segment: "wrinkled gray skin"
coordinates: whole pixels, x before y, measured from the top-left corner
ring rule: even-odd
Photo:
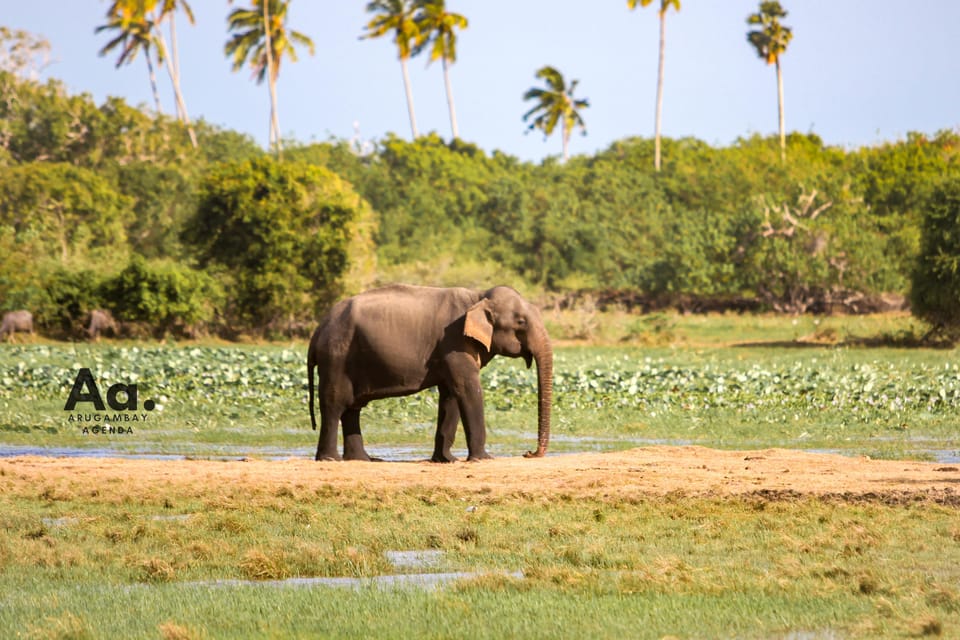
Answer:
[[[462,420],[467,441],[469,461],[491,458],[485,447],[486,433],[480,371],[495,355],[525,358],[528,367],[536,360],[538,371],[538,448],[527,457],[544,456],[549,440],[553,358],[552,347],[538,310],[510,287],[496,287],[487,291],[396,285],[363,293],[337,303],[311,337],[307,360],[311,423],[316,430],[314,407],[314,368],[317,373],[321,425],[316,460],[341,460],[337,448],[337,427],[343,423],[343,460],[370,460],[363,443],[359,420],[360,411],[368,402],[382,398],[409,395],[434,386],[439,388],[439,408],[433,462],[455,462],[451,450],[458,424]]]
[[[118,327],[110,311],[97,309],[90,312],[86,332],[89,338],[94,340],[99,339],[101,334],[108,333],[112,336],[119,335]]]
[[[33,316],[29,311],[23,310],[6,312],[3,316],[2,323],[0,323],[0,340],[8,337],[12,339],[14,333],[19,332],[32,334],[34,332],[33,325]]]

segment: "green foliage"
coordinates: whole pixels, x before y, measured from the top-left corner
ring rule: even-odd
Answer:
[[[827,308],[837,300],[893,293],[906,296],[913,282],[924,300],[949,299],[949,291],[933,291],[952,267],[945,257],[935,259],[939,276],[918,278],[932,266],[917,267],[924,214],[945,205],[939,184],[960,177],[957,133],[911,134],[904,140],[852,151],[826,145],[815,134],[789,134],[790,158],[782,163],[776,138],[754,135],[719,148],[692,138],[662,140],[663,170],[653,171],[654,141],[637,137],[621,140],[593,156],[533,164],[459,140],[447,143],[434,133],[409,143],[391,135],[369,148],[344,141],[288,146],[288,165],[270,164],[249,137],[197,122],[199,149],[193,149],[183,125],[111,98],[98,106],[87,96],[70,95],[56,80],[40,85],[0,71],[0,252],[0,307],[33,309],[46,331],[75,322],[79,292],[50,294],[66,287],[60,271],[96,273],[99,280],[113,277],[131,256],[197,265],[231,294],[220,311],[232,330],[248,331],[306,322],[337,296],[396,278],[431,284],[490,285],[496,281],[554,291],[611,289],[660,299],[753,298],[768,308],[794,312]],[[925,257],[935,247],[925,235]]]
[[[922,227],[922,247],[913,280],[912,299],[914,313],[933,324],[946,330],[951,337],[956,338],[960,333],[960,178],[952,178],[941,183],[932,193]]]
[[[495,171],[489,160],[474,148],[463,144],[447,146],[436,134],[421,137],[411,144],[392,135],[384,140],[377,157],[364,164],[341,146],[328,147],[329,167],[349,180],[379,214],[379,228],[376,236],[381,260],[388,264],[427,260],[441,256],[455,256],[460,252],[485,246],[486,234],[475,218],[477,212],[489,198],[486,191]]]
[[[84,320],[90,311],[104,307],[102,288],[106,276],[91,269],[73,270],[58,267],[44,278],[44,304],[33,306],[38,323],[46,329],[61,337],[73,337],[80,334]]]
[[[177,329],[181,330],[201,322],[211,321],[217,311],[224,295],[218,284],[208,274],[171,262],[149,262],[136,255],[121,272],[102,285],[103,298],[116,317],[124,321],[150,324],[162,333]]]
[[[227,311],[231,321],[257,326],[317,313],[338,293],[349,266],[348,252],[353,221],[360,216],[361,201],[345,182],[328,170],[299,163],[279,163],[266,158],[241,163],[222,165],[211,171],[202,182],[197,210],[184,229],[183,238],[196,253],[202,267],[214,269],[230,294]]]
[[[42,292],[42,284],[37,277],[36,268],[36,256],[42,254],[42,237],[33,229],[18,232],[14,226],[4,223],[0,228],[0,254],[3,258],[0,262],[0,310],[29,309],[35,307],[32,303]]]
[[[173,166],[152,164],[148,162],[135,162],[128,164],[116,165],[111,172],[117,185],[124,195],[131,199],[132,219],[127,228],[130,248],[138,254],[148,258],[157,258],[182,255],[179,231],[187,217],[192,214],[196,206],[194,180]]]
[[[942,131],[931,137],[915,133],[909,134],[905,141],[858,150],[851,158],[854,185],[863,195],[864,201],[876,221],[878,232],[884,235],[884,257],[905,279],[909,278],[915,266],[914,261],[920,250],[921,227],[928,199],[943,177],[957,174],[960,136],[950,131]]]
[[[88,95],[70,95],[62,83],[52,80],[42,84],[22,79],[0,70],[0,165],[7,156],[10,162],[63,162],[95,169],[114,163],[122,165],[139,162],[168,165],[173,164],[189,173],[211,161],[244,159],[262,152],[248,135],[226,131],[202,121],[195,123],[201,149],[193,150],[186,127],[166,116],[152,116],[118,98],[111,97],[98,107]]]
[[[107,260],[127,250],[125,224],[129,217],[128,203],[104,178],[90,170],[64,163],[30,162],[11,167],[0,173],[0,223],[12,227],[18,234],[37,234],[39,252],[33,255],[34,260],[47,259],[58,259],[65,264],[76,260]]]
[[[924,158],[913,163],[912,200],[920,207],[924,200],[923,182],[956,169],[944,135],[932,141],[915,137],[884,150],[846,151],[824,145],[816,135],[790,134],[791,161],[781,164],[776,139],[753,136],[726,148],[715,148],[695,139],[664,140],[665,168],[656,175],[652,170],[653,142],[645,139],[623,139],[592,158],[577,158],[563,166],[550,162],[535,166],[495,152],[492,157],[457,144],[446,145],[434,135],[409,143],[389,137],[374,156],[360,158],[344,143],[299,148],[297,157],[325,165],[348,179],[382,216],[377,246],[382,264],[424,263],[433,265],[489,257],[526,279],[554,289],[576,287],[621,289],[672,296],[758,296],[773,307],[796,311],[848,291],[870,294],[907,291],[911,266],[918,246],[915,214],[890,216],[889,211],[904,211],[887,194],[897,183],[900,164],[885,161],[903,156]],[[811,214],[824,207],[813,219],[791,224],[783,215]]]

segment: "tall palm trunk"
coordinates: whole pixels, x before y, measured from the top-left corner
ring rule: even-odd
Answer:
[[[415,115],[413,97],[408,70],[407,61],[405,57],[400,59],[401,65],[407,104],[413,139],[416,140],[419,136]]]
[[[191,143],[194,148],[198,147],[196,135],[190,120],[180,87],[179,77],[175,69],[164,38],[161,33],[157,40],[161,56],[165,63],[172,83],[177,110],[178,115],[180,119],[186,126]]]
[[[564,164],[568,159],[568,150],[570,133],[567,127],[566,120],[562,118],[561,123],[562,147],[562,157]]]
[[[572,127],[568,128],[567,123],[566,113],[560,116],[562,143],[562,159],[564,163],[568,160],[569,139],[572,132]],[[569,95],[564,95],[563,99],[566,105],[566,111],[572,109],[572,101]]]
[[[446,57],[442,58],[442,63],[444,78],[447,99],[451,123],[452,133],[453,140],[459,138],[458,128],[452,88],[449,76],[449,69]]]
[[[175,76],[177,80],[177,84],[179,87],[180,73],[178,43],[175,24],[175,14],[171,12],[167,17],[169,21],[170,29],[172,64]],[[187,122],[189,119],[186,114],[185,102],[183,116]]]
[[[783,86],[781,68],[778,56],[776,62],[776,70],[778,90],[778,104],[779,130],[781,154],[781,162],[785,164],[786,160],[785,123],[784,112]]]
[[[264,25],[265,47],[265,53],[267,65],[267,73],[271,105],[270,124],[270,143],[275,149],[278,159],[282,156],[282,144],[280,138],[280,133],[276,87],[277,73],[272,48],[272,38],[268,4],[270,0],[262,0]]]
[[[269,83],[269,88],[271,103],[271,120],[270,131],[271,145],[275,148],[278,159],[282,157],[282,144],[280,136],[280,129],[277,105],[276,77],[271,76]]]
[[[150,52],[148,49],[144,55],[148,68],[149,76],[156,112],[159,115],[163,113],[161,105],[157,82],[155,70],[150,56]]]
[[[171,49],[174,70],[178,77],[180,73],[178,43],[175,24],[175,15],[171,12],[168,16],[168,18],[170,25]]]
[[[665,45],[665,36],[666,10],[664,9],[659,12],[660,22],[659,53],[657,90],[655,121],[655,146],[654,153],[655,171],[659,172],[661,168],[661,132],[663,97],[664,61]]]

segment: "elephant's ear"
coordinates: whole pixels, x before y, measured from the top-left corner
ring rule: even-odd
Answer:
[[[464,327],[464,335],[477,341],[481,344],[489,351],[491,344],[494,329],[485,300],[482,300],[471,307],[466,313]]]

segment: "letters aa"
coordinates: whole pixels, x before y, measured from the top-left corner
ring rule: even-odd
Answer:
[[[75,410],[77,404],[83,402],[92,402],[96,411],[105,411],[105,405],[90,368],[80,368],[71,391],[63,410],[70,411]],[[136,384],[117,383],[107,388],[106,399],[111,409],[118,411],[134,411],[138,410],[137,397],[138,390]],[[154,405],[153,401],[149,400],[144,403],[144,409],[152,410]],[[119,394],[125,394],[126,400],[121,402],[118,398]]]

